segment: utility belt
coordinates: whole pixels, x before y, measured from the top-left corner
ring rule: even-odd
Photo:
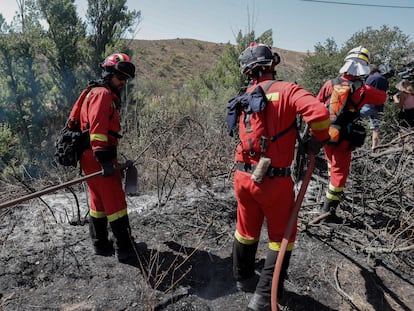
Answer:
[[[267,170],[265,176],[270,177],[268,178],[281,177],[287,177],[291,176],[291,168],[289,167],[279,168],[270,166]],[[249,163],[237,162],[236,165],[236,169],[247,173],[251,173],[256,169],[256,165],[251,164]]]

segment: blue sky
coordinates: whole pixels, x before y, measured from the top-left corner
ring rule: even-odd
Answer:
[[[127,5],[129,9],[141,10],[143,18],[135,38],[152,40],[163,39],[189,38],[212,42],[225,43],[229,42],[234,43],[235,36],[240,29],[244,33],[250,29],[254,29],[257,35],[268,29],[272,29],[274,46],[283,49],[299,51],[313,51],[314,45],[319,42],[324,43],[327,38],[334,38],[335,42],[340,46],[355,33],[365,29],[370,26],[376,30],[385,24],[391,27],[397,26],[402,32],[414,40],[414,0],[331,0],[331,2],[362,4],[367,6],[331,4],[326,2],[294,0],[128,0]],[[16,0],[3,0],[0,11],[9,22],[17,8]],[[80,16],[84,16],[87,6],[87,0],[75,0]],[[370,5],[399,6],[413,7],[405,8],[375,7]]]

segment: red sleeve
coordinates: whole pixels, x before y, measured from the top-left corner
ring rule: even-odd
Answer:
[[[327,80],[320,90],[316,97],[319,101],[325,104],[325,106],[328,106],[331,94],[332,94],[333,90],[332,82],[331,80]]]
[[[363,86],[358,89],[353,93],[351,98],[354,103],[359,103],[358,109],[359,107],[359,109],[366,104],[379,105],[383,105],[386,100],[387,96],[386,92],[369,85],[364,84]],[[361,100],[362,97],[362,102]]]
[[[108,147],[109,143],[108,133],[109,129],[109,117],[111,114],[112,97],[108,90],[102,88],[97,92],[91,92],[90,94],[88,112],[88,121],[90,128],[90,138],[91,146],[93,151],[101,149],[105,149]]]
[[[319,99],[314,97],[311,93],[299,86],[296,86],[291,89],[291,101],[295,107],[297,112],[301,115],[306,123],[309,124],[310,131],[315,138],[319,141],[325,141],[329,138],[329,134],[328,130],[330,125],[329,111]]]

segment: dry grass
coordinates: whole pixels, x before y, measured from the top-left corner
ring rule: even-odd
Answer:
[[[201,73],[205,73],[212,69],[219,56],[225,52],[226,48],[226,44],[222,43],[215,43],[190,39],[182,39],[178,38],[167,40],[136,40],[130,41],[129,45],[134,52],[134,58],[137,65],[137,74],[139,79],[170,84],[177,87],[181,86],[190,79],[196,78]],[[277,68],[283,78],[287,80],[293,80],[297,79],[302,69],[301,62],[306,53],[279,49],[276,46],[275,49],[281,56],[282,61]]]

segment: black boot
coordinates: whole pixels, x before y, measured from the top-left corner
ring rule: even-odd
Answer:
[[[326,197],[325,198],[323,204],[321,207],[320,212],[322,214],[329,212],[332,214],[330,215],[335,215],[336,213],[336,209],[338,206],[340,202],[339,200],[333,200]]]
[[[255,258],[258,245],[258,242],[253,243],[248,245],[240,243],[237,239],[234,239],[233,246],[233,274],[236,280],[237,289],[246,292],[254,292],[258,279],[258,277],[255,272]]]
[[[108,232],[107,228],[108,222],[106,217],[102,218],[96,218],[89,215],[89,230],[93,245],[95,254],[103,256],[111,256],[115,253],[112,242],[108,238]]]
[[[250,301],[248,306],[248,310],[255,311],[271,311],[271,296],[272,282],[274,270],[278,254],[278,251],[269,250],[266,258],[264,266],[261,273],[259,281],[256,288],[255,292]],[[279,276],[278,287],[278,299],[283,297],[284,291],[284,282],[287,276],[287,271],[289,264],[291,255],[291,251],[286,251],[282,264],[281,271]]]
[[[128,264],[139,268],[139,261],[138,254],[133,237],[131,235],[131,231],[129,223],[128,214],[114,221],[110,222],[111,227],[115,238],[116,244],[116,252],[118,260],[121,263]]]
[[[341,223],[341,218],[337,216],[336,211],[337,207],[339,206],[340,202],[339,200],[334,200],[327,198],[325,198],[323,205],[322,205],[320,214],[324,214],[329,212],[328,216],[321,221],[323,221],[331,223]]]

